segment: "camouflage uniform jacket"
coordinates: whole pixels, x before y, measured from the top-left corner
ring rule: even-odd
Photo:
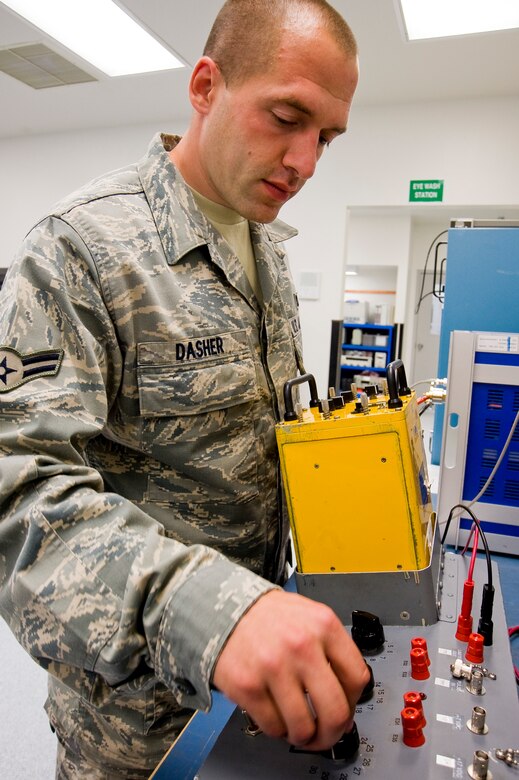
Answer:
[[[54,676],[93,703],[99,690],[133,690],[137,693],[158,682],[172,691],[178,704],[192,709],[210,706],[210,675],[226,638],[243,612],[280,577],[287,537],[280,513],[274,425],[279,417],[283,383],[301,368],[296,298],[280,241],[296,233],[281,222],[265,225],[251,223],[251,233],[264,299],[260,307],[238,259],[197,208],[190,192],[166,154],[175,138],[157,135],[142,162],[102,177],[62,202],[30,231],[5,280],[0,309],[0,610],[25,648]]]

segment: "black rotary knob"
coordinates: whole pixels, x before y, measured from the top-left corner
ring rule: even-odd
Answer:
[[[358,704],[361,704],[367,701],[372,697],[375,685],[373,671],[370,665],[366,663],[367,668],[368,667],[370,678],[368,682],[362,692],[361,696],[359,697]]]
[[[357,754],[360,744],[360,739],[355,722],[352,729],[349,733],[345,733],[338,742],[333,745],[330,749],[322,753],[325,757],[330,758],[336,761],[343,761],[352,758]]]
[[[370,612],[359,610],[352,611],[352,628],[351,633],[354,641],[361,652],[374,652],[378,650],[383,646],[385,639],[383,627],[379,618]]]

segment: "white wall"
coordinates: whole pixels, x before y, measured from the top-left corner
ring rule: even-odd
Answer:
[[[493,204],[519,203],[516,179],[519,168],[519,156],[517,152],[517,132],[519,125],[519,101],[518,97],[505,99],[455,101],[353,110],[350,129],[344,144],[344,162],[347,175],[346,197],[348,205],[400,205],[408,202],[409,181],[413,179],[436,178],[445,180],[444,204]]]
[[[47,674],[21,648],[5,623],[0,619],[0,776],[6,780],[52,780],[55,775],[56,738],[52,733],[43,706],[47,696]]]
[[[331,319],[342,318],[343,274],[348,242],[348,209],[355,211],[361,207],[406,207],[410,179],[437,178],[445,179],[444,204],[456,206],[460,204],[519,204],[519,156],[516,151],[519,134],[519,98],[353,108],[348,133],[327,149],[313,180],[308,183],[300,195],[286,206],[280,217],[300,228],[299,236],[287,243],[295,276],[302,271],[322,272],[321,296],[318,301],[302,301],[301,315],[305,344],[305,367],[316,375],[322,393],[326,392]],[[3,219],[0,234],[0,265],[8,265],[23,234],[50,204],[83,182],[104,171],[139,159],[156,130],[182,131],[172,123],[169,127],[158,128],[147,125],[0,141],[0,213]],[[405,318],[406,296],[411,270],[404,248],[411,234],[405,217],[394,217],[391,233],[398,232],[398,262],[404,264],[398,274],[398,316]],[[436,204],[422,204],[429,214]],[[379,222],[379,242],[384,241]]]
[[[150,140],[157,131],[166,130],[181,132],[185,127],[158,128],[148,125],[120,128],[105,128],[77,133],[52,134],[14,139],[0,140],[0,210],[2,225],[0,240],[0,267],[8,266],[23,236],[53,203],[91,179],[107,171],[135,162],[143,156]]]

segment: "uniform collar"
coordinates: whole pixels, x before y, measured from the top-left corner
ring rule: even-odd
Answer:
[[[146,155],[138,165],[138,172],[169,264],[174,264],[190,251],[206,244],[211,244],[213,239],[212,228],[197,205],[192,193],[178,170],[172,163],[167,153],[178,141],[180,137],[164,134],[157,134],[153,139]],[[263,238],[274,244],[284,241],[296,235],[298,231],[280,220],[267,224],[251,223],[251,233],[260,232]]]

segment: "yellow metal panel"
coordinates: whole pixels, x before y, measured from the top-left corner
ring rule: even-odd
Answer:
[[[372,405],[368,414],[351,414],[348,409],[329,418],[312,422],[280,424],[276,431],[299,572],[313,573],[410,570],[423,568],[429,564],[429,542],[426,538],[432,509],[428,492],[424,487],[426,475],[422,440],[415,399],[411,396],[398,411]]]

